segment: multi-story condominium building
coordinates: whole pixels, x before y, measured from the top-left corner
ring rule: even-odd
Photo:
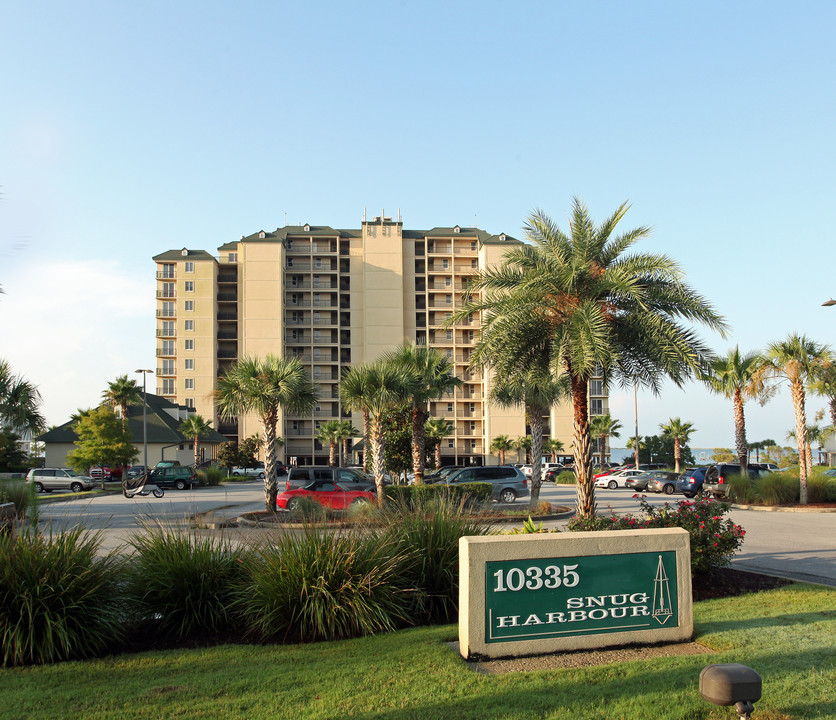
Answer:
[[[401,220],[382,216],[363,222],[358,230],[309,225],[287,226],[271,232],[262,231],[222,245],[216,257],[202,250],[170,250],[154,257],[157,269],[157,394],[193,408],[233,441],[261,431],[255,417],[239,417],[234,423],[218,417],[212,398],[217,380],[239,356],[298,356],[319,390],[319,399],[312,416],[283,416],[278,432],[284,438],[284,456],[299,463],[327,462],[328,452],[314,437],[320,422],[351,417],[340,405],[338,384],[342,373],[352,365],[370,362],[408,340],[435,346],[448,356],[463,384],[452,393],[431,403],[430,415],[450,420],[455,432],[441,443],[444,463],[496,463],[489,450],[492,439],[502,434],[517,438],[528,432],[522,408],[507,410],[487,403],[491,374],[469,368],[471,354],[479,336],[480,318],[475,316],[452,329],[442,325],[462,303],[469,281],[481,270],[501,263],[506,249],[520,241],[510,236],[461,226],[405,231]],[[555,408],[547,425],[550,436],[562,440],[569,454],[572,434],[569,405]],[[590,406],[593,413],[607,413],[607,396],[602,383],[593,381]],[[361,428],[359,415],[353,425]]]

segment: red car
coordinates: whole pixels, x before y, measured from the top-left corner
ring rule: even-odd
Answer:
[[[343,510],[352,505],[366,504],[377,500],[376,494],[369,491],[347,489],[338,483],[324,480],[312,482],[303,487],[282,492],[277,498],[277,508],[293,511],[299,502],[299,498],[306,497],[311,498],[325,507],[337,510]]]

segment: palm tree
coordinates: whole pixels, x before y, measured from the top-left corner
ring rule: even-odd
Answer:
[[[604,467],[606,452],[607,439],[610,437],[620,438],[619,432],[622,428],[621,422],[612,418],[609,414],[593,416],[590,422],[590,433],[599,439],[600,453],[600,464],[602,468]]]
[[[670,418],[668,422],[660,424],[660,428],[665,436],[671,437],[674,442],[675,473],[680,473],[681,445],[689,442],[691,434],[696,430],[692,423],[685,422],[678,418]]]
[[[142,401],[142,389],[134,379],[129,380],[127,375],[118,376],[114,381],[109,382],[106,390],[102,394],[103,399],[108,402],[114,410],[118,407],[121,413],[123,432],[126,428],[128,417],[128,408],[130,404]]]
[[[506,465],[506,453],[514,447],[513,442],[509,436],[503,434],[494,438],[490,446],[490,451],[499,454],[500,465]]]
[[[407,378],[405,394],[410,404],[410,415],[412,430],[412,458],[415,483],[420,485],[423,481],[425,456],[425,444],[424,427],[428,414],[428,402],[453,391],[462,382],[453,375],[453,368],[448,358],[437,349],[419,344],[404,343],[392,353],[384,356],[384,361],[393,363],[402,369]]]
[[[564,451],[564,443],[558,439],[552,438],[544,443],[544,450],[550,454],[552,461],[556,461],[557,455]]]
[[[482,314],[482,331],[473,358],[475,364],[490,364],[500,376],[512,376],[536,365],[545,354],[554,372],[567,376],[572,394],[574,447],[579,513],[584,517],[594,517],[595,505],[591,464],[588,395],[590,377],[600,369],[608,385],[615,379],[625,385],[640,384],[658,393],[665,377],[680,387],[704,361],[710,352],[690,326],[695,321],[724,334],[725,323],[704,298],[688,286],[678,265],[668,255],[627,252],[638,240],[649,235],[650,228],[640,227],[617,236],[612,235],[629,208],[626,202],[598,227],[581,201],[575,198],[568,237],[549,217],[538,211],[529,216],[525,231],[530,242],[507,250],[502,265],[482,272],[469,286],[468,303],[451,318],[451,323],[463,321],[471,312]]]
[[[194,464],[196,469],[199,462],[199,443],[200,437],[206,435],[211,428],[211,421],[204,420],[201,415],[195,414],[188,417],[182,421],[178,428],[179,432],[185,436],[191,438],[193,442]]]
[[[355,437],[361,435],[361,431],[355,428],[351,420],[342,420],[341,422],[340,438],[342,445],[342,456],[340,464],[342,466],[351,455],[351,440]]]
[[[7,429],[17,433],[31,432],[33,436],[45,428],[46,422],[39,410],[39,406],[42,401],[41,395],[35,386],[21,376],[16,376],[13,372],[10,364],[5,360],[0,360],[0,430]]]
[[[830,351],[828,347],[796,333],[788,336],[785,340],[772,343],[767,349],[763,362],[758,371],[757,380],[760,382],[772,380],[789,382],[795,416],[799,461],[800,489],[800,504],[807,504],[807,441],[806,432],[805,385],[812,380],[831,360]]]
[[[776,445],[775,441],[771,439],[765,439],[757,442],[748,443],[749,453],[753,450],[756,452],[756,457],[755,462],[760,462],[760,451],[765,450]]]
[[[297,358],[282,358],[269,354],[263,359],[252,357],[242,357],[219,379],[215,397],[219,412],[225,419],[251,412],[258,416],[263,426],[266,444],[265,463],[265,502],[268,511],[275,511],[277,491],[276,461],[277,441],[277,425],[280,411],[300,415],[310,413],[317,400],[317,389],[309,380],[306,372]]]
[[[744,411],[744,401],[758,396],[757,370],[764,360],[757,352],[741,355],[737,346],[724,356],[711,359],[700,373],[701,380],[713,391],[733,401],[736,451],[741,468],[741,474],[747,477],[748,449],[747,444]]]
[[[497,377],[495,383],[490,392],[490,401],[503,407],[523,405],[531,432],[532,462],[530,497],[530,508],[535,509],[539,503],[539,496],[542,478],[543,434],[543,416],[548,414],[554,404],[567,396],[567,388],[565,383],[556,381],[541,366],[526,373],[509,376]]]
[[[331,420],[321,424],[316,433],[315,437],[324,445],[329,445],[329,464],[332,468],[337,465],[337,449],[344,436],[344,429],[342,421],[338,420]]]
[[[354,366],[347,370],[340,381],[339,390],[341,401],[347,410],[354,410],[362,412],[363,460],[363,468],[367,473],[370,469],[370,415],[366,400],[372,391],[371,384],[371,376],[368,366]]]
[[[528,460],[528,454],[531,450],[532,446],[532,441],[531,437],[526,435],[527,436],[520,436],[513,441],[513,447],[518,451],[518,462],[524,462]]]
[[[429,418],[425,424],[425,437],[435,442],[435,450],[434,457],[436,470],[441,467],[441,442],[444,438],[453,434],[454,428],[453,424],[445,418]]]
[[[816,394],[826,398],[831,421],[831,427],[836,428],[836,359],[832,358],[827,362],[817,368],[814,373],[813,380],[810,384],[810,390]]]
[[[366,455],[371,455],[371,467],[375,480],[379,504],[384,503],[383,482],[384,477],[383,446],[384,430],[381,417],[386,411],[403,402],[405,386],[409,378],[402,368],[391,362],[380,360],[373,363],[351,368],[340,383],[340,392],[343,402],[351,408],[361,409],[364,414],[364,425],[368,422],[368,442],[366,446]]]

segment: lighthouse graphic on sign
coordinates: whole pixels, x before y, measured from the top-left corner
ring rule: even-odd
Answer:
[[[673,614],[670,596],[669,580],[665,572],[661,555],[659,555],[659,561],[654,585],[652,611],[652,615],[660,624],[664,624],[671,618]]]

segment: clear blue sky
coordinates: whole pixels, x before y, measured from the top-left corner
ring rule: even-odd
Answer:
[[[564,225],[573,194],[582,197],[599,220],[627,199],[634,205],[623,226],[653,225],[655,234],[638,249],[667,252],[680,262],[690,282],[710,298],[734,329],[732,340],[706,337],[719,352],[736,343],[750,351],[797,330],[827,344],[835,341],[836,309],[820,307],[836,290],[834,268],[834,4],[823,2],[549,2],[311,2],[46,2],[10,4],[0,24],[0,283],[0,354],[42,389],[48,422],[61,423],[77,408],[94,405],[109,379],[155,363],[153,254],[182,246],[211,250],[244,234],[297,221],[357,228],[363,213],[401,212],[407,228],[460,224],[521,236],[526,215],[540,207]],[[659,423],[677,415],[698,427],[692,446],[730,446],[733,442],[731,405],[692,385],[654,398],[640,396],[640,433],[656,432]],[[794,421],[786,392],[764,407],[747,405],[750,439],[782,439]],[[612,393],[612,414],[633,428],[632,393]],[[812,398],[810,415],[824,403]]]

